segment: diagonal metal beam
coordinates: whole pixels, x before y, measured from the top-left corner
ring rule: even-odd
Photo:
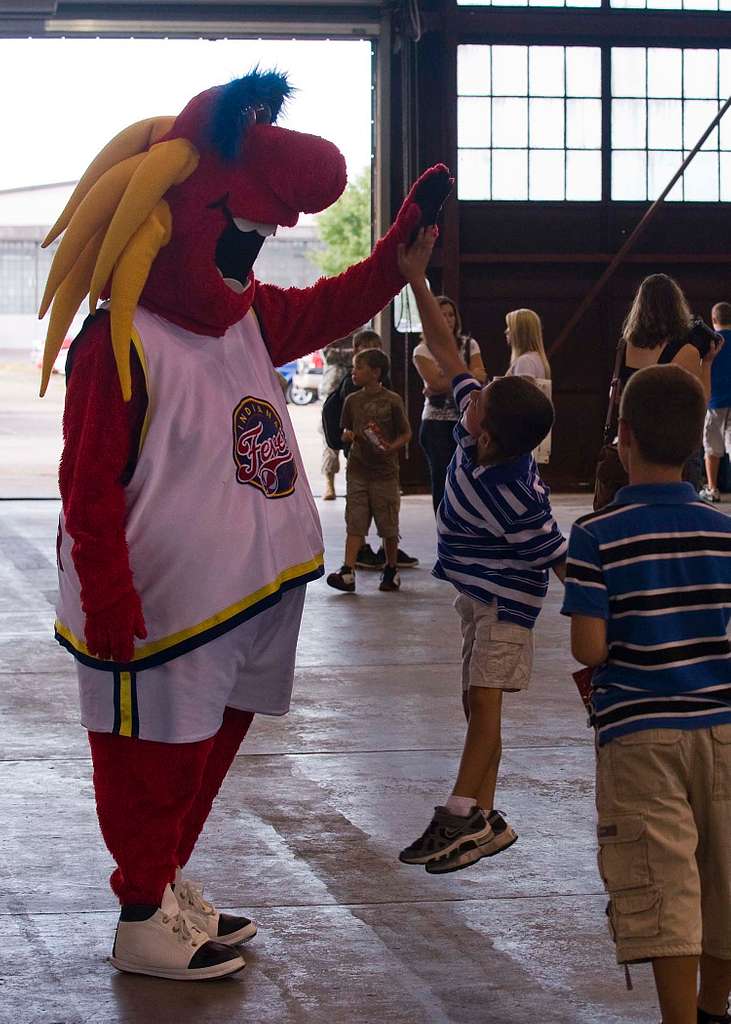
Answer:
[[[647,228],[668,194],[682,176],[693,159],[731,105],[730,95],[657,199],[650,206],[603,273],[591,288],[560,333],[549,352],[550,356],[555,356],[565,344],[574,329],[614,274],[632,248]]]

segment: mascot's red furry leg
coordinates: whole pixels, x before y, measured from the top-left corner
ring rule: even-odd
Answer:
[[[94,773],[93,777],[99,821],[104,840],[117,865],[110,879],[112,888],[122,904],[160,904],[165,886],[173,882],[177,868],[186,864],[207,818],[215,798],[253,718],[253,714],[226,707],[222,725],[216,736],[194,743],[168,744],[97,732],[89,732]]]
[[[177,863],[182,868],[187,864],[198,837],[207,819],[214,800],[237,752],[248,731],[254,716],[254,714],[227,707],[224,713],[223,722],[207,759],[204,773],[198,793],[184,820],[177,852]]]

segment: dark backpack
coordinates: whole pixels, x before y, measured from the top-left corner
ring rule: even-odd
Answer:
[[[322,406],[321,412],[323,432],[328,447],[336,451],[343,449],[341,418],[344,401],[339,386],[327,396]]]

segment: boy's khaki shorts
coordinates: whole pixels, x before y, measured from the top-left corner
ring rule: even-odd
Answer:
[[[695,956],[703,952],[722,959],[731,959],[731,723],[710,728],[687,730],[646,730],[615,739],[597,750],[597,790],[599,866],[610,900],[607,912],[619,963],[671,956]]]
[[[400,493],[398,476],[384,479],[368,479],[348,472],[346,479],[346,502],[345,513],[346,529],[348,534],[366,537],[369,531],[372,518],[374,520],[378,534],[382,539],[393,539],[399,536]]]
[[[534,647],[532,630],[511,622],[499,622],[497,616],[497,602],[485,603],[460,593],[453,604],[460,617],[463,640],[462,651],[462,686],[464,692],[471,686],[493,688],[508,691],[518,691],[528,687],[532,668]]]

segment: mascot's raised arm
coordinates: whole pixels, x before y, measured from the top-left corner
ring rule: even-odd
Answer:
[[[346,186],[345,160],[327,140],[277,127],[274,122],[291,90],[284,75],[257,71],[195,97],[179,115],[141,121],[117,135],[91,163],[45,243],[62,236],[49,276],[40,316],[51,307],[41,393],[71,321],[88,294],[91,312],[70,350],[60,482],[62,505],[58,536],[59,602],[55,637],[77,658],[82,722],[89,732],[101,833],[117,865],[110,882],[122,906],[111,962],[121,970],[179,979],[208,979],[232,973],[245,966],[238,947],[257,931],[248,918],[219,914],[182,873],[220,786],[255,713],[282,715],[289,709],[305,584],[322,574],[323,546],[319,522],[274,367],[346,335],[381,310],[405,283],[397,268],[397,247],[438,209],[452,185],[442,164],[423,174],[370,258],[307,289],[283,289],[255,281],[254,262],[268,235],[334,203]]]

